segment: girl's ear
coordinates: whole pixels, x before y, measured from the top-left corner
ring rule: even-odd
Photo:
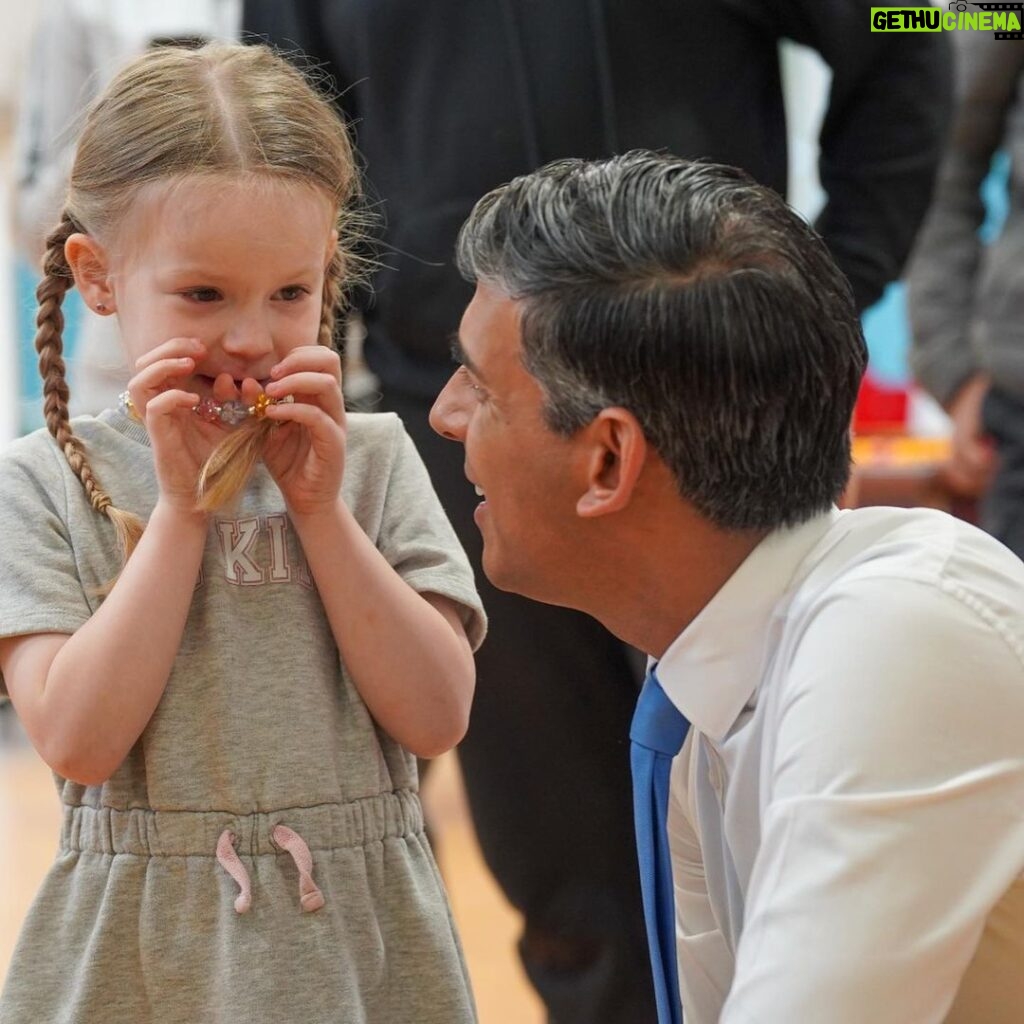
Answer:
[[[647,442],[639,423],[631,412],[621,407],[609,407],[602,410],[590,425],[584,428],[585,434],[580,440],[588,447],[585,463],[587,488],[576,504],[577,515],[585,518],[596,517],[620,511],[630,504],[647,457]]]
[[[83,233],[73,233],[65,243],[65,257],[74,277],[76,285],[86,304],[99,315],[108,315],[116,312],[116,305],[110,281],[109,260],[105,249],[94,237]]]

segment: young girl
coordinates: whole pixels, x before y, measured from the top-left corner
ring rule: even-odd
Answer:
[[[330,347],[334,307],[352,257],[345,251],[357,175],[346,135],[329,104],[281,59],[259,46],[151,52],[122,71],[91,111],[78,148],[62,220],[49,239],[39,296],[38,341],[48,429],[11,444],[0,461],[0,669],[5,687],[39,753],[54,770],[65,812],[58,855],[24,926],[0,1002],[2,1024],[287,1021],[461,1024],[476,1017],[440,879],[423,833],[413,755],[433,756],[456,744],[466,725],[474,678],[471,650],[485,628],[469,569],[402,426],[393,416],[345,416],[338,358]],[[61,347],[61,300],[72,281],[100,315],[116,315],[133,375],[121,410],[69,422]],[[248,474],[246,452],[262,459]]]

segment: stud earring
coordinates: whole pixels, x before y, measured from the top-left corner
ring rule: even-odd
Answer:
[[[95,307],[96,311],[100,313],[106,313],[107,309],[106,305],[102,303],[97,303]]]

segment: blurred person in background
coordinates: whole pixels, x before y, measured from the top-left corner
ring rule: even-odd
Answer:
[[[956,107],[950,142],[939,171],[933,202],[920,235],[908,277],[913,340],[911,362],[918,380],[947,408],[953,423],[951,481],[964,493],[982,497],[980,525],[1024,557],[1024,40],[996,40],[990,32],[956,32]],[[1000,235],[987,248],[978,234],[986,215],[981,188],[1001,147],[1010,153],[1009,211]]]
[[[455,236],[477,198],[494,186],[561,156],[596,157],[643,146],[735,164],[785,195],[787,148],[778,49],[784,36],[818,50],[833,71],[831,91],[821,135],[820,177],[829,199],[817,225],[851,283],[859,310],[870,305],[899,273],[927,203],[948,114],[948,57],[942,34],[890,35],[870,32],[870,0],[683,0],[670,4],[629,4],[616,0],[390,2],[245,0],[242,30],[306,56],[333,78],[384,220],[382,266],[363,302],[366,360],[380,381],[380,408],[399,412],[424,458],[444,506],[478,571],[482,545],[472,517],[478,500],[464,476],[462,454],[433,433],[427,423],[429,408],[451,372],[450,343],[472,291],[452,264]],[[531,602],[492,587],[477,571],[492,630],[477,659],[479,680],[469,733],[459,749],[470,805],[485,859],[509,900],[526,918],[519,950],[526,970],[556,1024],[640,1024],[655,1019],[633,843],[627,736],[641,678],[635,653],[586,615]]]
[[[15,140],[13,207],[14,238],[21,257],[32,266],[34,281],[46,239],[62,208],[81,121],[87,107],[126,62],[154,45],[237,39],[242,0],[45,0],[40,4],[25,69]],[[114,321],[84,310],[71,362],[75,384],[72,400],[73,413],[96,413],[114,406],[129,377]]]

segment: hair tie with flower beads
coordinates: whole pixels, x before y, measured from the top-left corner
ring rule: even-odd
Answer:
[[[229,400],[220,404],[209,398],[203,398],[192,410],[207,422],[222,422],[228,425],[238,425],[250,416],[258,419],[263,418],[269,406],[281,403],[289,403],[294,399],[289,395],[277,400],[261,391],[251,406],[237,400]],[[118,407],[121,413],[139,422],[143,421],[136,408],[128,391],[124,391],[119,394]]]

